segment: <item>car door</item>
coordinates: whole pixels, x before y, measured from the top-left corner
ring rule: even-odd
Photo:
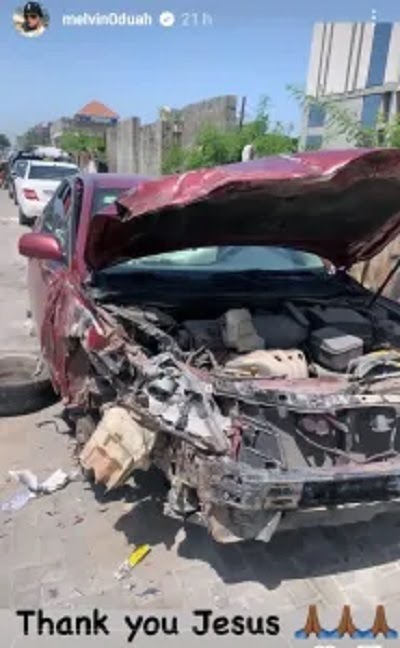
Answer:
[[[40,259],[29,259],[28,282],[31,309],[40,341],[43,356],[48,365],[55,383],[59,385],[60,377],[60,352],[57,348],[57,333],[54,326],[60,291],[67,277],[70,261],[71,252],[69,243],[70,239],[70,222],[73,209],[73,185],[66,179],[55,193],[35,225],[34,232],[49,234],[57,238],[63,253],[62,261],[56,261]]]

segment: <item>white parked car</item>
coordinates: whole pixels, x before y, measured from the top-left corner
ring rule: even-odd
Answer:
[[[68,176],[74,175],[79,172],[78,167],[74,164],[63,162],[41,161],[33,160],[28,162],[24,174],[20,177],[15,179],[15,189],[16,201],[19,207],[19,222],[23,225],[29,225],[33,224],[36,218],[41,215],[44,208],[63,179]]]

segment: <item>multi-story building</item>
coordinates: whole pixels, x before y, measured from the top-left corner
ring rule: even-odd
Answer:
[[[400,23],[363,23],[340,22],[336,23],[318,23],[314,25],[306,90],[308,96],[336,102],[359,123],[368,128],[375,126],[379,117],[388,120],[400,113]],[[304,111],[301,144],[301,148],[338,148],[354,144],[346,136],[327,127],[326,112],[319,102],[308,104]]]

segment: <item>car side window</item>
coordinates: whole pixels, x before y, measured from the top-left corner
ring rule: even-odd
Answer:
[[[39,226],[39,231],[53,235],[58,240],[65,255],[67,258],[68,249],[69,225],[72,206],[72,189],[69,181],[64,181],[44,209]]]
[[[28,165],[27,161],[20,161],[16,162],[13,168],[13,172],[15,173],[17,177],[22,178],[25,176],[26,168],[27,170]]]

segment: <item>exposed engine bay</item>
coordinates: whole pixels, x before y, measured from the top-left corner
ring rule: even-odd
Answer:
[[[230,541],[247,538],[269,539],[284,510],[369,500],[373,488],[377,499],[388,499],[400,489],[386,473],[399,460],[400,350],[400,317],[386,299],[369,305],[364,295],[324,301],[304,298],[245,308],[226,308],[217,301],[182,303],[178,306],[147,305],[142,307],[107,303],[101,306],[106,323],[119,329],[123,342],[91,354],[92,379],[86,399],[94,424],[82,433],[82,418],[76,434],[82,445],[81,463],[109,488],[120,485],[134,469],[154,464],[163,470],[171,486],[168,506],[171,513],[184,517],[200,513],[217,541]],[[370,471],[377,466],[383,472],[378,476]]]

